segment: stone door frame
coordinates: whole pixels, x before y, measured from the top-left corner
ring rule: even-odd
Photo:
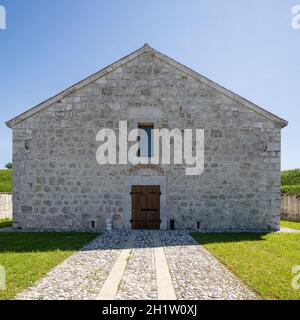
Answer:
[[[132,207],[131,190],[133,185],[159,185],[161,194],[160,199],[160,220],[161,218],[160,230],[167,230],[167,224],[166,201],[166,176],[126,176],[124,186],[124,221],[125,229],[131,230],[131,221],[130,223],[132,212]]]

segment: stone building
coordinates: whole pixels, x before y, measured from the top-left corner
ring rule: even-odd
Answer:
[[[13,129],[13,161],[14,165],[13,186],[13,211],[14,227],[24,230],[101,230],[111,226],[115,229],[152,228],[198,229],[203,231],[244,230],[278,230],[280,217],[280,169],[281,129],[287,125],[286,121],[248,101],[146,45],[136,51],[13,119],[7,122],[7,126]],[[155,128],[204,129],[204,171],[199,175],[185,175],[185,164],[134,165],[130,164],[99,164],[96,160],[96,153],[100,143],[96,139],[98,131],[103,128],[111,128],[117,132],[121,121],[128,121],[129,129],[141,127]]]

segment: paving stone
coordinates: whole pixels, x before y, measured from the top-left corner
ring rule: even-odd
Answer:
[[[153,299],[157,299],[156,279],[155,272],[155,267],[153,243],[153,236],[152,231],[143,230],[145,231],[138,231],[134,247],[129,258],[128,263],[116,297],[117,300],[140,299],[148,300]]]
[[[252,291],[204,248],[193,239],[187,231],[160,231],[159,233],[162,243],[173,285],[177,299],[223,299],[257,299],[256,294]],[[67,259],[52,270],[32,287],[19,294],[16,298],[27,300],[79,300],[96,299],[103,285],[120,254],[122,249],[129,238],[130,232],[120,231],[113,231],[97,238],[77,253]],[[128,258],[126,267],[115,298],[119,300],[136,300],[140,299],[153,300],[158,299],[157,288],[157,273],[155,261],[153,231],[142,230],[137,232],[136,238],[130,254]]]
[[[163,244],[164,244],[166,257],[168,262],[172,279],[176,294],[178,299],[225,300],[248,300],[257,299],[257,296],[243,283],[215,258],[202,246],[197,243],[187,231],[165,231],[160,233]]]
[[[130,232],[123,231],[107,233],[99,237],[86,246],[80,251],[70,257],[52,270],[42,279],[35,285],[21,293],[16,298],[22,300],[81,300],[96,299],[97,295],[121,250],[128,238]]]

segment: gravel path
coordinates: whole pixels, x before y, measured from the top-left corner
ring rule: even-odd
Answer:
[[[185,231],[161,231],[156,234],[160,236],[164,249],[159,253],[166,257],[163,267],[160,263],[156,264],[157,251],[153,241],[153,231],[137,231],[134,246],[129,248],[126,267],[119,285],[115,299],[119,300],[158,299],[157,284],[158,274],[171,277],[170,285],[172,290],[174,288],[177,299],[257,299],[256,295],[218,261],[205,249],[201,246]],[[20,294],[15,298],[29,300],[79,300],[96,299],[104,283],[114,266],[121,252],[124,253],[123,247],[129,238],[131,232],[119,231],[107,233],[93,241],[80,251],[70,257],[52,270],[34,286]]]
[[[169,266],[172,279],[176,294],[178,299],[201,299],[209,300],[213,299],[228,300],[242,300],[257,299],[257,296],[244,284],[217,260],[203,247],[198,244],[186,231],[165,231],[160,233],[162,241],[165,247],[165,253]]]
[[[97,295],[112,267],[129,235],[129,232],[111,232],[99,237],[90,243],[80,251],[70,257],[53,269],[35,285],[17,296],[16,299],[25,300],[81,300],[96,299]]]
[[[152,231],[138,231],[134,247],[128,259],[128,261],[116,298],[118,300],[132,300],[141,299],[146,300],[157,299],[156,278],[153,243],[153,236]]]

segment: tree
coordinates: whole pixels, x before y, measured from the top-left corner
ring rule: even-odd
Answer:
[[[13,168],[13,164],[10,162],[8,163],[4,166],[8,169],[12,169]]]

